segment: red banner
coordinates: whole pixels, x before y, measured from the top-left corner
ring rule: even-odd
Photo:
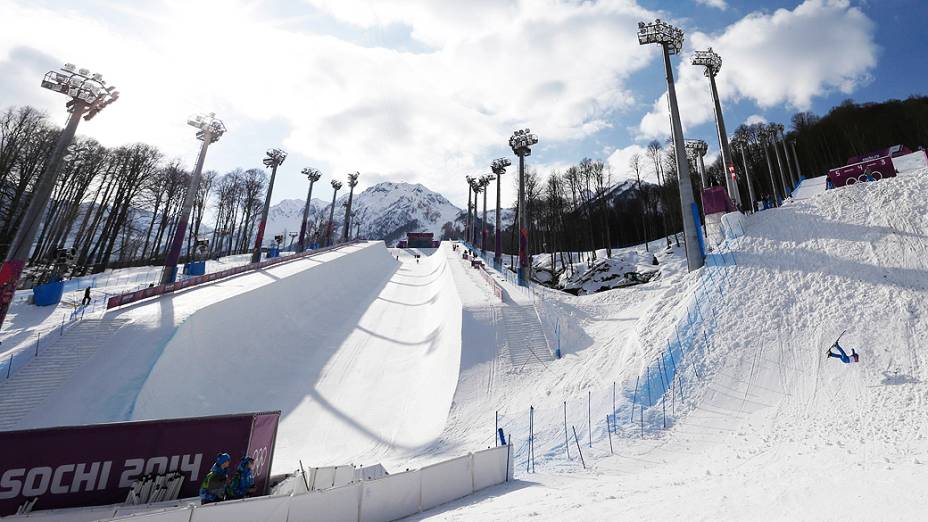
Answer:
[[[0,447],[4,450],[0,463],[0,515],[14,514],[19,506],[37,496],[36,509],[44,509],[113,504],[123,502],[132,483],[142,475],[179,471],[186,477],[179,498],[197,496],[200,484],[219,453],[228,452],[233,458],[234,467],[246,453],[255,457],[255,476],[258,495],[266,492],[280,411],[271,412],[178,419],[131,422],[0,432]]]

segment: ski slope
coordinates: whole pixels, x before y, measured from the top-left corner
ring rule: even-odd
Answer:
[[[701,377],[693,379],[688,366],[683,388],[666,398],[668,429],[660,425],[662,403],[658,400],[646,413],[643,434],[628,415],[636,375],[670,339],[669,321],[707,270],[677,279],[630,327],[625,322],[642,304],[626,301],[598,309],[591,335],[612,329],[618,336],[609,352],[616,365],[592,355],[602,350],[594,345],[577,355],[584,360],[571,373],[585,372],[589,381],[618,381],[617,406],[621,427],[612,437],[615,455],[611,455],[603,421],[595,421],[612,410],[610,390],[595,385],[573,390],[561,384],[568,376],[542,376],[534,385],[547,389],[547,395],[534,393],[537,473],[526,473],[526,422],[511,423],[522,483],[418,517],[413,520],[490,520],[494,519],[589,520],[923,520],[928,504],[922,490],[928,471],[927,371],[922,341],[928,334],[928,188],[928,170],[915,175],[834,190],[748,217],[747,234],[725,245],[737,257],[737,268],[725,267],[723,288],[707,304],[717,324],[707,337],[708,345],[691,353]],[[567,400],[567,423],[578,428],[587,469],[581,467],[572,436],[568,461],[558,406]],[[841,345],[861,353],[861,363],[849,365],[824,357],[828,348],[844,330]],[[657,290],[637,287],[590,296],[596,300]],[[591,448],[586,425],[586,407],[594,412]],[[513,413],[528,420],[526,408]]]

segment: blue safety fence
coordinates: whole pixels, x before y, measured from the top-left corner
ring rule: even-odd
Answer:
[[[613,435],[652,437],[672,426],[675,420],[693,405],[686,393],[694,382],[706,378],[706,355],[713,351],[712,340],[717,327],[717,307],[729,289],[730,278],[737,266],[737,257],[727,241],[705,256],[705,264],[687,299],[677,307],[677,312],[663,344],[632,379],[621,382],[613,382],[611,387],[586,391],[586,396],[568,398],[552,405],[550,396],[520,412],[496,412],[494,431],[487,430],[489,443],[496,438],[496,430],[501,429],[514,442],[518,461],[528,471],[533,471],[536,461],[563,462],[562,457],[579,464],[582,451],[596,446],[601,450],[606,450],[605,443],[609,441],[608,450],[613,450]],[[726,240],[744,235],[743,224],[736,222],[722,227]],[[550,311],[557,332],[570,322],[559,317],[556,310]],[[535,295],[544,295],[543,291],[536,289]]]

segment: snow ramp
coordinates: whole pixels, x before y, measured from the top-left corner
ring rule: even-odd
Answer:
[[[373,462],[426,445],[441,433],[449,412],[461,362],[461,303],[446,261],[445,245],[420,259],[405,254],[395,258],[380,244],[345,255],[334,262],[323,263],[276,282],[212,304],[194,313],[175,331],[140,389],[131,415],[133,419],[189,416],[278,409],[282,412],[273,471],[291,471],[300,459],[313,465]]]

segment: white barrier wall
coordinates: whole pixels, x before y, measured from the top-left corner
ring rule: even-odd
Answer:
[[[334,488],[289,495],[259,497],[200,506],[195,506],[106,519],[152,522],[229,522],[258,520],[276,522],[320,521],[335,522],[386,522],[406,517],[467,496],[487,487],[500,484],[512,479],[513,467],[511,446],[500,446],[435,464],[420,469],[358,482]],[[335,467],[314,469],[317,479],[320,471],[329,480],[333,480],[337,472]]]
[[[287,521],[316,521],[339,522],[357,522],[359,517],[359,505],[361,498],[361,483],[355,483],[350,485],[324,491],[314,492],[288,497],[290,501],[290,507]]]
[[[360,522],[389,522],[419,512],[419,503],[421,482],[421,471],[415,470],[385,477],[380,479],[362,482],[362,489],[360,505]]]
[[[421,497],[420,510],[426,510],[458,498],[474,493],[473,480],[473,455],[463,457],[435,464],[421,469]]]

